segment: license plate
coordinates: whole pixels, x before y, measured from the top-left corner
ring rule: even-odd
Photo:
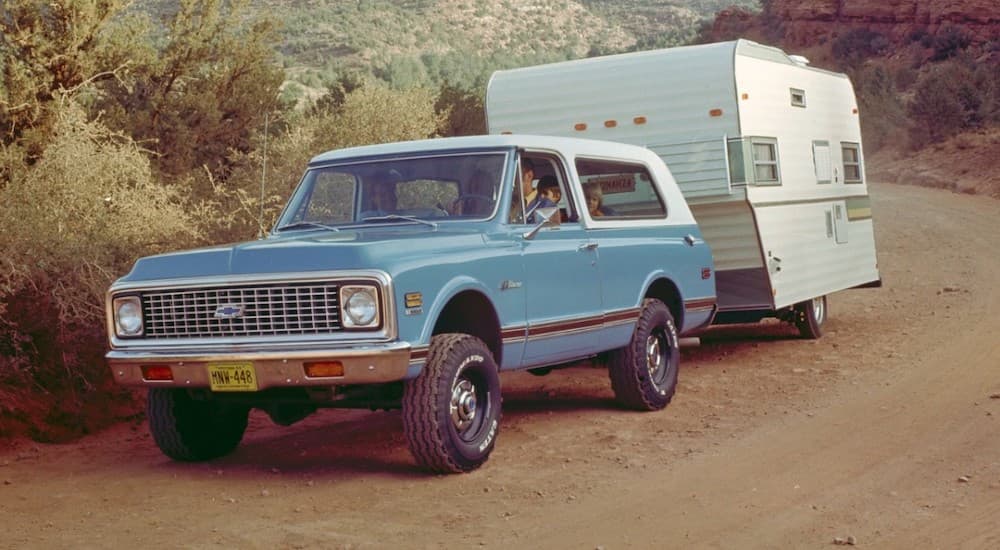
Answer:
[[[221,392],[232,392],[257,391],[258,387],[255,371],[251,362],[240,362],[236,363],[215,363],[207,364],[211,390]]]

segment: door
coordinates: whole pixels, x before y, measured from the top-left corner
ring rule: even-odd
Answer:
[[[556,363],[598,351],[599,337],[603,319],[600,283],[598,273],[596,241],[590,240],[578,221],[557,227],[541,229],[531,240],[522,237],[527,326],[527,338],[522,365],[526,366]],[[520,226],[527,230],[530,226]]]

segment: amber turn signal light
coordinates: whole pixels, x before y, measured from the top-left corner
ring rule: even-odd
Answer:
[[[340,377],[344,376],[344,365],[339,361],[319,361],[317,362],[308,362],[304,363],[304,368],[306,376],[313,378],[336,377]]]
[[[172,381],[173,379],[172,369],[168,366],[164,365],[145,365],[141,367],[143,379],[147,381]]]

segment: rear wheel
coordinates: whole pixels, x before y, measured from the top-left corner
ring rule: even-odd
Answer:
[[[432,338],[427,363],[418,378],[406,382],[403,397],[403,426],[409,448],[419,465],[429,470],[440,473],[459,473],[474,470],[486,462],[495,445],[501,414],[501,398],[498,368],[488,347],[478,338],[463,334],[440,334]]]
[[[627,346],[611,353],[609,359],[609,374],[616,399],[626,407],[638,410],[658,410],[664,408],[671,400],[676,388],[679,364],[679,351],[677,331],[672,315],[664,303],[656,299],[646,299],[631,340]]]
[[[231,453],[239,444],[247,427],[249,408],[245,406],[231,405],[212,400],[196,400],[184,389],[154,388],[148,392],[147,413],[151,434],[162,452],[169,457],[181,461],[202,461],[217,458]]]
[[[812,339],[817,339],[821,337],[823,332],[823,327],[828,315],[827,299],[825,295],[807,301],[798,303],[794,307],[794,322],[802,337]]]

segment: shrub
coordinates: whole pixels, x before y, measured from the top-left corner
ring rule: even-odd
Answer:
[[[931,46],[934,51],[931,58],[932,61],[940,61],[948,59],[962,52],[971,42],[971,37],[966,31],[959,27],[954,25],[945,25],[940,28],[931,41]]]
[[[914,123],[911,133],[912,142],[917,147],[942,140],[963,130],[979,126],[984,118],[984,108],[989,107],[984,102],[984,90],[979,89],[973,70],[958,61],[950,61],[934,66],[920,77],[914,87],[913,96],[908,107],[908,112]]]
[[[22,164],[17,154],[6,157],[5,184],[0,189],[0,250],[0,357],[0,395],[5,403],[23,403],[45,399],[47,413],[55,418],[74,418],[69,412],[88,399],[110,396],[93,390],[111,385],[102,357],[105,346],[103,297],[113,278],[127,271],[135,257],[196,241],[201,236],[178,194],[153,182],[148,157],[130,139],[89,120],[75,104],[60,104],[54,111],[55,121],[49,143],[33,165]],[[0,407],[0,434],[13,413]]]
[[[889,42],[884,35],[866,28],[854,28],[837,37],[832,44],[832,52],[835,57],[847,66],[857,66],[866,59],[880,55],[888,49]]]
[[[853,78],[860,110],[862,131],[866,150],[870,153],[891,144],[898,144],[906,139],[908,123],[905,106],[901,99],[891,74],[883,63],[870,63],[855,74]]]

